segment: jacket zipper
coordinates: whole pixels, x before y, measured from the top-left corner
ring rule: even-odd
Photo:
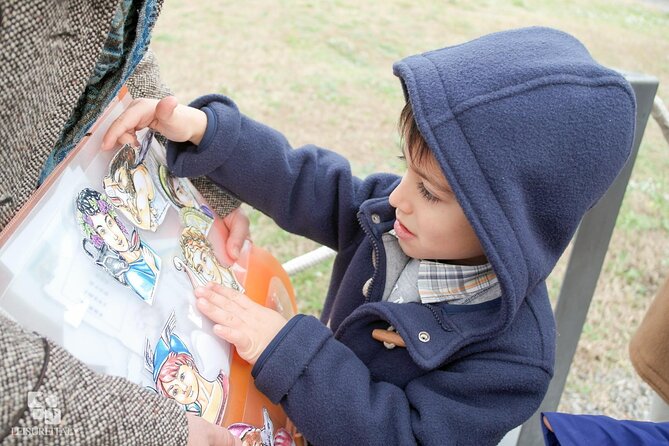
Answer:
[[[364,232],[370,239],[372,243],[373,251],[373,255],[375,255],[377,260],[377,266],[373,265],[374,271],[371,281],[369,286],[367,295],[365,297],[365,303],[369,302],[371,297],[373,288],[375,284],[378,274],[379,269],[378,264],[379,258],[380,258],[378,245],[374,236],[363,222],[359,213],[357,217],[359,223]]]

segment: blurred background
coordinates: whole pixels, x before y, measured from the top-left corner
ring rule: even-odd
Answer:
[[[669,0],[530,0],[428,1],[389,0],[361,2],[354,0],[287,1],[166,0],[151,41],[164,80],[183,104],[205,93],[223,93],[233,98],[242,112],[283,132],[295,147],[311,142],[337,151],[350,159],[354,173],[361,176],[377,171],[403,172],[396,123],[404,101],[398,79],[392,73],[392,62],[412,54],[459,43],[494,31],[532,25],[550,26],[567,31],[582,41],[600,63],[620,70],[644,73],[659,78],[659,96],[669,103]],[[650,389],[637,377],[628,358],[627,345],[657,289],[669,272],[669,147],[655,122],[650,119],[559,409],[568,412],[603,413],[614,417],[645,419],[650,405]],[[281,231],[265,216],[249,208],[253,240],[283,262],[318,247],[313,242]],[[331,260],[293,277],[300,312],[318,315],[327,289]],[[550,294],[555,300],[566,264],[566,254],[549,279]]]

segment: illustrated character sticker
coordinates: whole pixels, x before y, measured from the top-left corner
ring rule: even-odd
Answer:
[[[159,167],[159,178],[162,189],[168,198],[177,209],[187,208],[198,209],[213,221],[214,215],[210,208],[199,202],[192,190],[192,186],[188,180],[174,176],[162,163]],[[186,223],[185,226],[191,226]]]
[[[178,257],[174,257],[174,264],[177,270],[184,271],[187,275],[193,287],[203,286],[210,282],[214,282],[231,288],[244,293],[244,289],[237,280],[230,268],[225,267],[221,265],[215,255],[212,247],[204,234],[196,228],[192,227],[186,227],[182,232],[179,241],[184,260]]]
[[[228,430],[242,441],[242,446],[295,446],[295,442],[289,432],[283,428],[279,428],[275,435],[272,421],[266,408],[263,408],[263,416],[264,426],[260,428],[254,426],[246,423],[235,423],[229,426]]]
[[[184,227],[194,227],[202,233],[206,235],[209,231],[214,220],[205,214],[192,207],[184,207],[179,210],[180,218]]]
[[[129,230],[119,217],[107,196],[90,188],[84,188],[76,197],[77,220],[81,231],[84,236],[82,244],[85,251],[95,262],[99,266],[103,268],[119,282],[129,287],[146,303],[152,304],[161,266],[161,259],[148,245],[141,241],[137,232],[131,225]]]
[[[162,331],[154,351],[151,347],[151,343],[147,338],[145,349],[145,367],[152,375],[156,391],[165,397],[173,399],[183,406],[186,411],[194,413],[208,421],[218,424],[223,420],[229,389],[228,377],[221,371],[212,381],[207,379],[201,375],[196,364],[193,356],[186,345],[174,332],[176,325],[176,313],[172,312]]]
[[[105,192],[115,207],[136,226],[142,229],[155,231],[164,218],[169,205],[162,192],[155,187],[152,178],[152,173],[157,178],[159,164],[149,151],[150,144],[154,134],[150,131],[144,139],[140,148],[135,148],[130,145],[124,145],[115,155],[110,162],[109,173],[104,177],[103,182]]]

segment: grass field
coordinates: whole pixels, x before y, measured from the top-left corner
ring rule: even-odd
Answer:
[[[187,1],[167,0],[153,36],[152,47],[158,57],[164,79],[183,103],[205,93],[218,92],[232,96],[244,113],[282,131],[295,146],[310,142],[333,149],[350,158],[355,173],[362,176],[380,170],[401,173],[396,121],[403,102],[400,86],[391,69],[393,62],[410,54],[461,42],[489,32],[536,24],[560,28],[577,36],[600,63],[620,69],[651,74],[660,80],[659,95],[669,102],[669,2],[618,0],[544,1],[504,0],[411,2],[402,0],[360,2],[351,0],[309,1]],[[600,411],[613,416],[643,418],[646,401],[621,390],[620,380],[647,396],[648,391],[635,376],[627,356],[627,343],[669,268],[669,147],[654,122],[649,123],[581,340],[561,408]],[[312,242],[277,230],[268,218],[251,210],[253,240],[284,261],[316,247]],[[330,261],[294,278],[301,311],[317,315],[328,283]],[[564,259],[548,280],[555,296],[564,270]]]

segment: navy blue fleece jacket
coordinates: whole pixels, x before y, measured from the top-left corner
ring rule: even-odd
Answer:
[[[375,174],[363,180],[352,176],[348,162],[338,154],[309,145],[295,150],[280,133],[242,115],[230,99],[216,95],[203,96],[192,104],[208,113],[208,128],[200,145],[170,144],[167,151],[170,168],[180,176],[206,175],[289,230],[338,250],[321,321],[309,316],[297,316],[283,329],[252,370],[258,387],[274,402],[280,403],[308,440],[315,445],[405,445],[495,445],[506,432],[528,418],[540,404],[553,372],[555,327],[544,281],[570,240],[583,215],[607,189],[629,156],[634,130],[635,101],[628,83],[618,74],[597,64],[576,38],[547,28],[528,28],[489,35],[467,43],[406,58],[394,65],[420,129],[477,235],[501,283],[502,297],[486,303],[466,306],[382,302],[387,262],[380,235],[392,228],[395,213],[387,198],[400,179],[392,174]],[[394,326],[406,343],[406,348],[387,349],[371,337],[372,329]],[[372,285],[363,292],[363,285],[372,277]]]

